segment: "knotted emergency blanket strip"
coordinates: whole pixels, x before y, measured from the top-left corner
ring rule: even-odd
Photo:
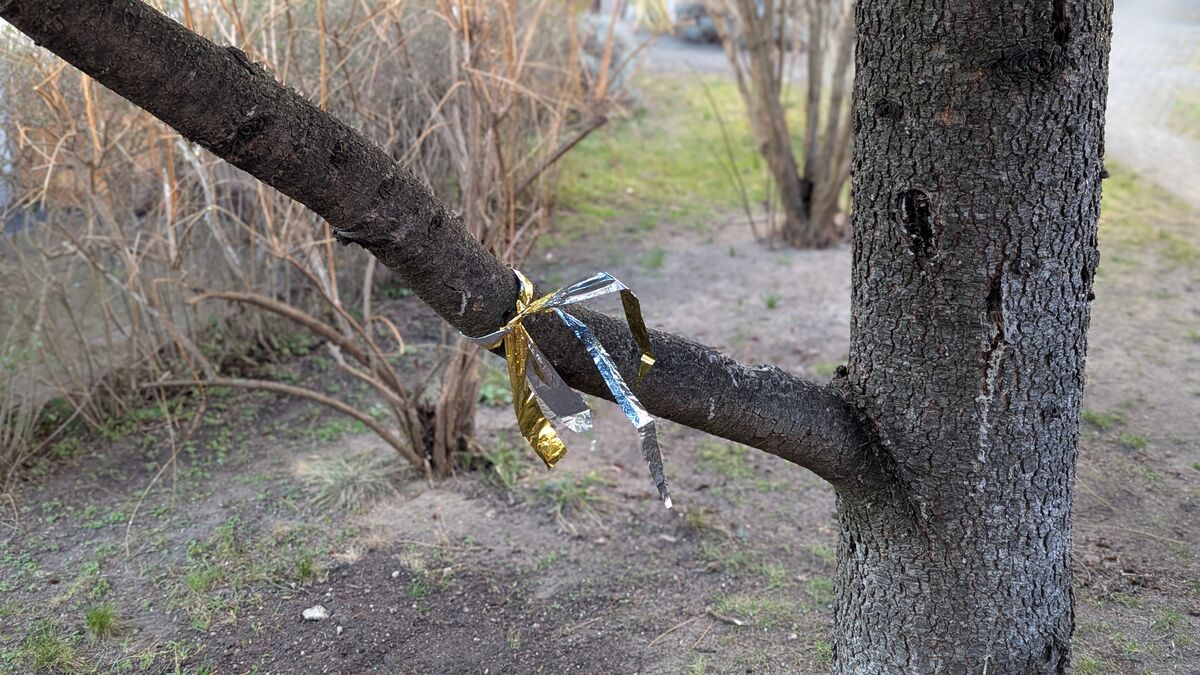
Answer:
[[[481,347],[492,349],[503,343],[507,360],[514,407],[519,427],[523,435],[550,469],[566,454],[566,446],[553,427],[555,422],[579,433],[592,427],[591,413],[581,395],[566,384],[524,328],[523,319],[535,314],[553,312],[565,323],[584,346],[619,407],[639,432],[643,454],[659,494],[667,508],[672,507],[653,420],[620,374],[610,356],[588,326],[566,311],[565,307],[613,293],[620,293],[628,325],[641,350],[638,378],[639,384],[655,362],[637,296],[621,282],[607,273],[601,273],[534,300],[534,285],[520,271],[514,271],[520,283],[515,316],[504,327],[487,335],[467,338]]]

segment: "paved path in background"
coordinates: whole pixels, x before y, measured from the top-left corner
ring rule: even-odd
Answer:
[[[658,72],[694,72],[704,74],[727,74],[732,76],[732,71],[724,51],[720,45],[710,44],[697,44],[689,43],[671,36],[664,35],[658,37],[650,47],[645,65],[648,69]],[[638,34],[639,39],[649,39],[649,34]]]
[[[1178,91],[1187,90],[1200,91],[1200,3],[1195,0],[1116,0],[1106,132],[1106,157],[1136,171],[1200,209],[1200,140],[1173,131],[1166,124]]]
[[[1178,91],[1200,89],[1200,0],[1116,0],[1107,121],[1106,155],[1110,162],[1119,163],[1143,175],[1200,209],[1200,140],[1172,131],[1166,124]],[[690,44],[664,35],[649,50],[646,67],[661,72],[730,73],[720,46]]]

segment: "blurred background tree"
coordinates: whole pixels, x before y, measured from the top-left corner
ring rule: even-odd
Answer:
[[[770,234],[793,247],[820,248],[842,241],[847,233],[848,186],[850,162],[850,139],[849,94],[853,76],[854,21],[852,0],[707,0],[704,4],[724,48],[746,108],[758,146],[774,180],[781,218],[769,217]],[[802,161],[798,160],[794,133],[789,127],[786,108],[786,90],[793,80],[801,80],[806,94],[803,100],[803,135],[798,139]],[[797,77],[800,65],[804,67],[802,79]]]

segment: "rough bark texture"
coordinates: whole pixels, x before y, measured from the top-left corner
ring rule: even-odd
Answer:
[[[518,284],[508,267],[488,252],[420,181],[357,131],[333,118],[232,47],[218,47],[137,0],[0,0],[0,17],[115,92],[158,117],[188,138],[303,204],[327,220],[342,241],[361,243],[451,324],[468,335],[482,335],[502,325],[513,313]],[[830,482],[856,492],[870,477],[857,470],[865,441],[854,411],[838,395],[773,367],[745,367],[711,349],[668,333],[651,331],[658,363],[636,391],[650,413],[776,454],[807,467]],[[611,396],[573,335],[554,317],[540,317],[527,322],[532,334],[569,384],[587,393],[607,398]],[[640,351],[624,322],[582,309],[575,314],[589,325],[615,359],[627,381],[635,382]],[[644,301],[652,321],[653,298]]]
[[[835,636],[838,672],[1061,673],[1067,668],[1073,620],[1070,555],[1072,496],[1093,273],[1099,259],[1096,243],[1111,14],[1110,0],[1053,0],[962,3],[925,0],[860,0],[857,9],[858,54],[853,116],[855,124],[852,347],[844,388],[873,422],[886,452],[891,489],[868,498],[839,495],[841,527]]]

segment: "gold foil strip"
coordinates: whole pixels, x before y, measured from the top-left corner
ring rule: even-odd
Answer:
[[[552,311],[568,326],[583,345],[622,411],[639,432],[643,455],[660,496],[669,509],[671,503],[653,420],[621,376],[611,358],[588,327],[564,309],[569,306],[615,292],[620,293],[628,325],[640,349],[638,383],[644,378],[655,363],[648,332],[641,314],[640,303],[633,291],[607,273],[601,273],[534,300],[534,286],[522,273],[514,271],[520,283],[515,316],[502,328],[487,335],[467,338],[488,349],[504,344],[513,394],[514,408],[522,434],[550,469],[566,454],[566,446],[555,430],[552,422],[557,422],[575,431],[585,431],[591,427],[591,413],[582,397],[565,383],[526,331],[522,322],[529,315]]]

